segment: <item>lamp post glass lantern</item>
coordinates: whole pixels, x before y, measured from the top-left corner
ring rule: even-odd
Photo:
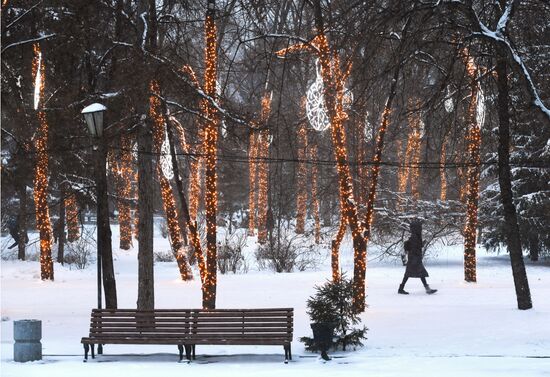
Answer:
[[[84,108],[81,113],[82,113],[86,122],[89,131],[92,137],[97,138],[101,138],[103,135],[103,113],[107,108],[103,105],[98,103],[94,103]]]

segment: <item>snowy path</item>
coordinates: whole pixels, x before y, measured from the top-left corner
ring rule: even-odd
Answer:
[[[320,363],[315,355],[305,352],[298,338],[311,333],[304,303],[316,284],[321,283],[331,275],[327,265],[316,271],[282,274],[253,270],[243,275],[219,275],[217,307],[221,308],[254,307],[295,307],[295,329],[293,347],[294,361],[287,366],[282,363],[284,353],[281,347],[241,346],[205,346],[197,348],[198,360],[190,365],[177,363],[177,348],[173,346],[105,346],[105,355],[86,364],[82,363],[81,337],[87,335],[90,310],[95,304],[95,265],[83,271],[71,270],[56,265],[56,282],[39,281],[39,267],[37,262],[1,261],[1,376],[119,376],[123,373],[137,377],[189,373],[206,376],[283,376],[287,375],[344,376],[364,375],[379,376],[435,376],[443,373],[447,376],[550,376],[550,270],[548,266],[529,265],[527,269],[535,308],[524,312],[517,310],[509,262],[506,256],[481,255],[478,265],[478,284],[464,284],[460,247],[448,247],[439,252],[439,257],[426,261],[430,284],[440,291],[430,297],[422,291],[420,282],[413,278],[407,285],[410,296],[397,295],[396,291],[403,273],[403,267],[392,262],[373,262],[368,265],[368,309],[361,317],[369,329],[366,347],[354,352],[332,354],[341,357],[326,364]],[[158,263],[155,268],[157,308],[201,307],[199,282],[184,283],[179,280],[175,263]],[[43,361],[23,364],[13,363],[13,320],[34,318],[43,320]],[[117,251],[116,269],[119,307],[135,307],[137,295],[137,264],[135,252]],[[350,269],[351,252],[348,248],[343,255],[343,267]],[[159,240],[159,248],[165,247],[164,240]]]

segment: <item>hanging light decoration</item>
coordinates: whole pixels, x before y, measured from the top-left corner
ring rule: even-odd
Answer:
[[[34,90],[34,106],[38,111],[37,115],[39,123],[37,133],[35,137],[36,159],[36,165],[34,179],[34,197],[36,217],[36,222],[40,235],[40,254],[41,276],[41,280],[54,280],[54,275],[52,253],[51,249],[52,245],[52,232],[47,195],[48,197],[49,156],[47,150],[49,129],[45,112],[41,109],[45,86],[44,82],[45,70],[45,65],[42,60],[42,55],[39,44],[34,44],[33,49],[34,53],[33,66],[32,64],[35,87]]]
[[[315,63],[316,71],[316,78],[307,91],[306,96],[306,115],[312,128],[318,131],[325,131],[330,125],[330,120],[328,116],[324,99],[324,86],[318,58]],[[345,93],[343,99],[344,109],[349,110],[353,101],[353,95],[351,91],[344,89]]]

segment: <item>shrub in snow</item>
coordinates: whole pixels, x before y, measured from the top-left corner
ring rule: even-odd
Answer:
[[[176,260],[172,251],[156,251],[158,252],[154,252],[154,262],[172,262]]]
[[[260,269],[270,269],[276,272],[291,272],[295,270],[303,271],[309,268],[316,268],[320,260],[320,247],[302,235],[298,235],[288,229],[282,229],[279,231],[275,228],[268,238],[267,242],[263,245],[259,245],[255,255]]]
[[[332,323],[336,324],[332,346],[335,350],[340,348],[345,351],[347,347],[353,347],[353,349],[363,345],[362,340],[366,339],[367,327],[357,328],[352,327],[361,323],[358,315],[353,312],[352,301],[352,281],[343,274],[337,281],[327,281],[324,285],[315,287],[316,293],[307,300],[307,312],[310,317],[312,323]],[[318,351],[312,337],[301,337],[300,341],[305,343],[305,349],[309,351]]]
[[[67,250],[64,256],[64,263],[69,265],[70,268],[83,269],[87,268],[90,263],[95,260],[94,256],[96,252],[95,243],[90,242],[87,237],[84,236],[73,242],[67,243]]]
[[[228,272],[238,273],[239,272],[248,272],[248,266],[245,258],[243,254],[243,250],[246,245],[246,233],[241,232],[239,233],[226,233],[225,237],[222,242],[218,246],[218,256],[217,260],[220,273],[224,274]]]

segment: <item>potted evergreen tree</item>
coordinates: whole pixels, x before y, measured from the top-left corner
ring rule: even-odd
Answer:
[[[306,350],[311,351],[321,351],[321,357],[326,360],[330,360],[326,352],[330,348],[336,349],[340,348],[345,351],[347,347],[351,347],[355,348],[363,345],[362,340],[366,338],[367,327],[357,328],[351,327],[361,323],[358,315],[353,312],[352,301],[352,282],[343,275],[336,281],[328,281],[321,286],[316,286],[316,293],[307,300],[307,312],[312,322],[311,326],[314,337],[303,337],[299,340],[304,342]]]

